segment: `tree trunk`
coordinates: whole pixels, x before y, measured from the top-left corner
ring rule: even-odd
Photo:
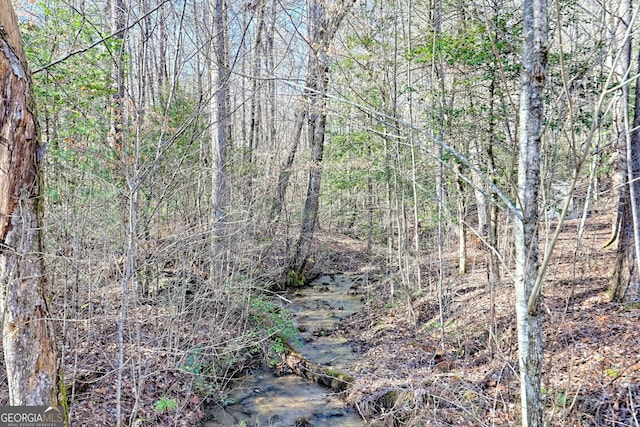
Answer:
[[[54,329],[47,304],[42,244],[40,235],[42,210],[42,178],[40,167],[45,148],[39,145],[39,132],[35,112],[31,81],[22,46],[16,18],[9,1],[3,1],[0,5],[0,89],[2,93],[2,107],[0,111],[0,133],[2,140],[0,147],[0,237],[2,243],[0,253],[0,305],[2,324],[2,341],[9,392],[9,404],[34,406],[57,405],[61,370],[59,357],[56,350]]]
[[[289,271],[293,272],[298,278],[303,277],[309,256],[313,236],[316,226],[322,177],[322,168],[327,112],[327,92],[329,76],[329,58],[328,53],[331,42],[341,22],[351,5],[343,0],[337,1],[333,5],[321,0],[311,0],[309,7],[309,44],[310,48],[308,64],[307,86],[308,108],[307,118],[308,122],[308,133],[311,149],[311,163],[309,169],[309,177],[308,188],[302,218],[302,225],[300,235],[296,245],[295,253],[289,261]]]
[[[538,197],[540,186],[540,148],[543,129],[544,111],[544,98],[543,93],[546,76],[546,53],[548,32],[546,12],[546,0],[524,0],[523,33],[524,37],[520,102],[518,187],[519,213],[516,223],[516,269],[515,282],[519,361],[521,389],[522,426],[543,426],[543,411],[540,391],[542,367],[542,330],[541,317],[538,309],[531,313],[528,308],[528,301],[534,287],[538,273],[538,237],[537,233],[538,213]]]
[[[464,182],[461,177],[462,175],[462,169],[459,163],[456,162],[454,167],[457,173],[456,186],[458,193],[457,207],[458,209],[457,215],[458,241],[458,260],[459,264],[458,273],[462,275],[466,274],[468,269],[467,260],[467,229],[465,224],[466,206],[466,194],[464,194],[465,187],[464,186]]]
[[[605,247],[614,243],[622,231],[623,211],[629,202],[626,182],[628,174],[627,155],[628,140],[630,135],[628,123],[629,113],[629,84],[622,84],[629,77],[631,53],[631,41],[627,33],[631,15],[631,0],[619,0],[613,23],[615,34],[615,48],[612,52],[612,65],[615,71],[616,82],[621,85],[619,90],[615,92],[613,100],[612,139],[613,146],[617,151],[614,164],[613,192],[616,205],[612,227],[612,234],[610,240]]]
[[[487,186],[483,179],[477,171],[471,170],[471,179],[474,185],[473,190],[476,204],[478,221],[477,230],[481,237],[485,239],[489,236],[489,199]],[[470,149],[472,158],[476,167],[481,170],[483,165],[487,165],[488,159],[482,154],[488,151],[481,147],[482,143],[479,139],[475,139],[471,144]],[[489,117],[489,137],[490,139],[493,131],[493,118]],[[490,105],[490,110],[492,115],[493,94],[491,92]],[[488,145],[492,143],[491,140],[486,143]],[[490,90],[493,91],[493,83]]]
[[[215,64],[211,70],[211,86],[214,97],[211,101],[211,138],[213,163],[212,178],[212,229],[214,246],[213,250],[218,252],[221,248],[217,245],[226,234],[225,219],[225,211],[227,207],[227,192],[226,188],[227,170],[227,147],[229,135],[228,130],[229,123],[227,105],[229,86],[228,77],[229,79],[226,32],[226,20],[225,15],[226,9],[224,0],[215,0],[214,21],[215,35],[213,41]]]
[[[612,301],[624,302],[625,301],[640,301],[640,276],[637,264],[637,259],[634,246],[634,237],[632,217],[632,213],[629,204],[625,204],[620,211],[621,224],[619,234],[616,261],[614,265],[614,269],[609,288],[609,294]]]
[[[113,38],[116,43],[114,51],[112,52],[114,64],[113,72],[111,118],[111,127],[109,135],[109,145],[116,155],[121,156],[123,148],[123,131],[124,97],[125,93],[124,88],[124,78],[125,78],[123,61],[124,49],[125,26],[126,16],[123,0],[111,0],[111,22],[112,30],[114,34]]]
[[[125,79],[124,68],[126,11],[123,0],[110,0],[110,19],[115,42],[112,54],[113,62],[112,83],[111,127],[108,137],[108,142],[113,154],[117,159],[113,167],[123,175],[119,178],[124,185],[132,172],[128,156],[128,150],[125,143],[124,126],[125,121],[124,117]],[[131,268],[126,268],[121,278],[121,294],[122,302],[120,316],[118,320],[117,345],[117,378],[115,386],[115,406],[116,427],[121,427],[123,418],[122,411],[123,382],[125,365],[124,348],[124,331],[127,314],[126,310],[129,293],[129,280],[132,276]],[[126,224],[126,237],[125,264],[130,267],[135,261],[131,258],[133,253],[131,226],[132,226],[131,217],[124,212],[131,214],[130,205],[131,199],[127,200],[122,192],[119,202],[121,206],[123,215],[123,224]]]
[[[292,143],[285,162],[281,165],[276,188],[276,196],[271,211],[271,220],[274,221],[278,220],[283,209],[287,190],[294,160],[298,149],[305,118],[306,118],[306,110],[303,109],[300,113],[299,117],[296,122]]]
[[[627,164],[626,182],[620,190],[621,200],[627,201],[618,208],[620,222],[618,236],[617,257],[609,289],[610,298],[614,301],[640,301],[640,277],[638,240],[638,233],[640,229],[640,221],[638,217],[638,207],[640,203],[640,183],[637,178],[640,174],[640,85],[636,83],[634,121],[629,145],[624,152],[618,152],[627,159],[623,163]]]

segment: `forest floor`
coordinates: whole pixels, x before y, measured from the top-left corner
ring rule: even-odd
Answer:
[[[316,270],[326,274],[345,273],[363,278],[364,310],[341,320],[331,333],[347,337],[359,357],[349,373],[355,378],[344,398],[370,425],[475,426],[510,426],[519,424],[519,388],[513,282],[506,271],[494,289],[495,319],[492,323],[491,296],[487,282],[487,250],[478,246],[469,247],[469,273],[459,275],[453,242],[445,252],[442,294],[439,298],[437,252],[423,254],[422,285],[412,284],[407,291],[395,274],[383,271],[384,249],[368,254],[362,241],[321,231],[316,236]],[[67,319],[59,327],[73,426],[113,426],[119,412],[124,425],[138,426],[201,425],[207,403],[223,404],[225,383],[247,372],[266,353],[256,352],[256,341],[268,342],[268,336],[256,335],[248,324],[241,299],[250,297],[233,288],[226,293],[189,294],[181,287],[181,294],[159,294],[153,302],[132,301],[123,332],[122,355],[118,349],[118,324],[122,311],[121,285],[117,283],[87,293],[77,289],[73,297],[57,293],[52,304],[55,319]],[[614,260],[614,248],[602,249],[610,234],[611,217],[594,211],[589,218],[579,250],[575,256],[577,220],[566,220],[544,284],[542,307],[544,330],[543,396],[548,426],[639,426],[640,416],[640,305],[609,302],[606,291]],[[9,401],[5,384],[0,387],[0,404]],[[267,255],[265,270],[279,267]],[[495,336],[490,340],[489,328],[494,323]],[[262,312],[271,317],[269,305]]]
[[[400,290],[391,298],[391,279],[373,283],[371,297],[365,310],[343,321],[337,330],[350,338],[361,355],[352,372],[356,379],[347,393],[346,400],[375,425],[466,426],[503,426],[519,424],[519,388],[513,280],[504,271],[502,280],[495,286],[495,338],[489,339],[491,297],[487,277],[487,250],[476,246],[470,249],[470,268],[467,274],[459,275],[454,249],[444,261],[443,310],[440,314],[437,286],[438,273],[433,266],[423,265],[422,277],[429,278],[418,292],[414,289],[410,298]],[[544,283],[542,310],[544,329],[543,394],[547,426],[638,426],[640,421],[640,305],[610,302],[606,291],[613,266],[615,249],[602,249],[610,237],[611,217],[593,212],[588,220],[583,240],[574,258],[578,222],[574,219],[565,222]]]

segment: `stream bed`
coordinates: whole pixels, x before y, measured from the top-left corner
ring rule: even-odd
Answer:
[[[236,403],[210,411],[205,427],[227,427],[244,425],[248,427],[269,426],[310,426],[361,427],[366,425],[354,410],[345,407],[342,397],[330,389],[294,375],[276,377],[268,366],[234,382],[229,392],[230,400]],[[300,331],[298,351],[305,357],[316,363],[348,372],[348,366],[356,359],[346,338],[331,336],[330,331],[339,319],[357,312],[362,308],[362,291],[358,280],[345,274],[321,276],[307,287],[295,291],[295,295],[286,297],[288,303],[281,299],[280,304],[294,314],[294,322]]]

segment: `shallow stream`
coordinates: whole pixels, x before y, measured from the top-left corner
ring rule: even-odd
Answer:
[[[234,382],[230,392],[230,400],[237,403],[224,407],[217,408],[209,414],[205,427],[227,427],[243,425],[248,427],[267,426],[304,426],[361,427],[366,425],[352,409],[346,408],[340,395],[330,389],[293,375],[277,377],[272,374],[270,368],[266,367]],[[288,303],[281,301],[282,305],[293,312],[295,316],[294,322],[300,331],[299,340],[302,345],[298,349],[303,356],[316,363],[348,372],[348,367],[355,357],[346,339],[328,335],[336,322],[343,317],[360,311],[362,294],[358,280],[346,275],[326,275],[317,279],[308,287],[298,290],[292,297],[287,297]]]

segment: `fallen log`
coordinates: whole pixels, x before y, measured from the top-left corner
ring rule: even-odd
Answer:
[[[281,355],[282,361],[278,369],[277,374],[282,375],[292,373],[309,380],[330,388],[335,391],[341,392],[346,390],[350,383],[354,381],[353,377],[345,373],[330,367],[320,365],[309,360],[301,354],[286,340],[281,338],[285,351]]]

